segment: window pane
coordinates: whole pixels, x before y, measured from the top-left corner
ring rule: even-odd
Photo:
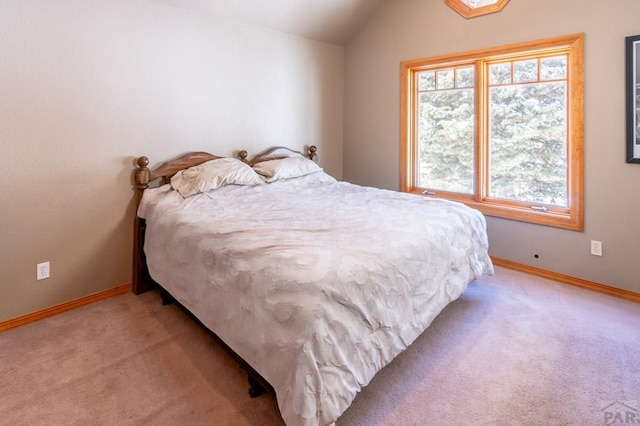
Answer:
[[[448,89],[452,89],[454,86],[454,70],[445,70],[437,72],[437,90]]]
[[[418,91],[435,90],[435,73],[432,71],[428,72],[422,72],[418,73]]]
[[[449,90],[421,93],[418,108],[418,169],[417,182],[418,187],[466,194],[473,194],[474,144],[474,88]]]
[[[540,64],[540,79],[543,80],[566,79],[567,75],[567,60],[566,56],[559,56],[557,57],[553,57],[545,58],[541,59]]]
[[[507,84],[511,84],[511,63],[494,64],[489,65],[490,85]]]
[[[467,68],[458,68],[456,71],[456,87],[459,88],[469,87],[473,87],[474,83],[474,67],[469,67]]]
[[[567,207],[567,113],[566,109],[567,95],[566,82],[554,82],[494,87],[490,89],[490,162],[489,195],[493,197],[558,206]]]
[[[520,61],[514,62],[514,82],[517,83],[530,82],[534,82],[538,80],[538,63],[537,59],[532,60]]]
[[[485,6],[496,4],[499,0],[462,0],[463,4],[464,3],[468,6],[473,9],[479,8]]]

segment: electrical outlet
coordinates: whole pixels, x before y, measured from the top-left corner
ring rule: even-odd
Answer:
[[[603,254],[602,242],[600,241],[591,240],[591,254],[597,256],[602,256]]]
[[[50,263],[48,262],[43,262],[45,263],[41,263],[37,264],[37,280],[40,280],[45,279],[50,277]]]

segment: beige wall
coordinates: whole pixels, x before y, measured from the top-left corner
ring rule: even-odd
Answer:
[[[241,148],[253,153],[273,145],[285,145],[300,149],[316,143],[324,170],[339,178],[342,174],[342,151],[343,47],[306,40],[144,0],[3,0],[0,4],[0,268],[0,321],[131,282],[133,198],[131,179],[136,156],[148,155],[152,165],[190,150],[206,150],[219,155],[232,155]],[[51,279],[35,281],[37,262],[51,261]]]
[[[582,32],[586,36],[585,105],[585,231],[581,233],[488,217],[491,255],[640,293],[640,165],[625,164],[624,36],[639,34],[640,1],[634,0],[512,0],[500,13],[466,20],[439,0],[397,0],[388,2],[345,48],[345,89],[344,178],[357,183],[393,189],[399,189],[399,74],[401,61]],[[591,239],[603,241],[604,257],[592,257],[589,252]]]

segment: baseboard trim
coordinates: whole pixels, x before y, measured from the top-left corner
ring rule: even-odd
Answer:
[[[508,260],[491,256],[494,265],[549,279],[600,293],[627,300],[636,303],[640,303],[640,293],[638,293],[578,278],[519,263]]]
[[[0,332],[1,332],[49,317],[74,309],[93,303],[112,297],[132,291],[132,283],[128,283],[111,289],[99,292],[82,297],[37,311],[11,319],[0,322]]]
[[[624,299],[636,303],[640,303],[640,293],[633,292],[594,282],[523,264],[492,256],[491,259],[495,265],[575,286],[600,293]],[[133,291],[131,282],[111,289],[99,292],[66,302],[18,317],[0,322],[0,332],[2,332],[71,310],[115,296]]]

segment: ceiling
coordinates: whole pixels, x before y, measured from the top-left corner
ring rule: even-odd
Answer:
[[[152,0],[158,3],[209,13],[260,27],[334,44],[344,45],[355,31],[378,10],[385,0]]]
[[[342,45],[346,44],[353,33],[368,19],[376,12],[385,0],[152,0],[158,3],[214,14],[226,18],[260,27],[334,44]]]

